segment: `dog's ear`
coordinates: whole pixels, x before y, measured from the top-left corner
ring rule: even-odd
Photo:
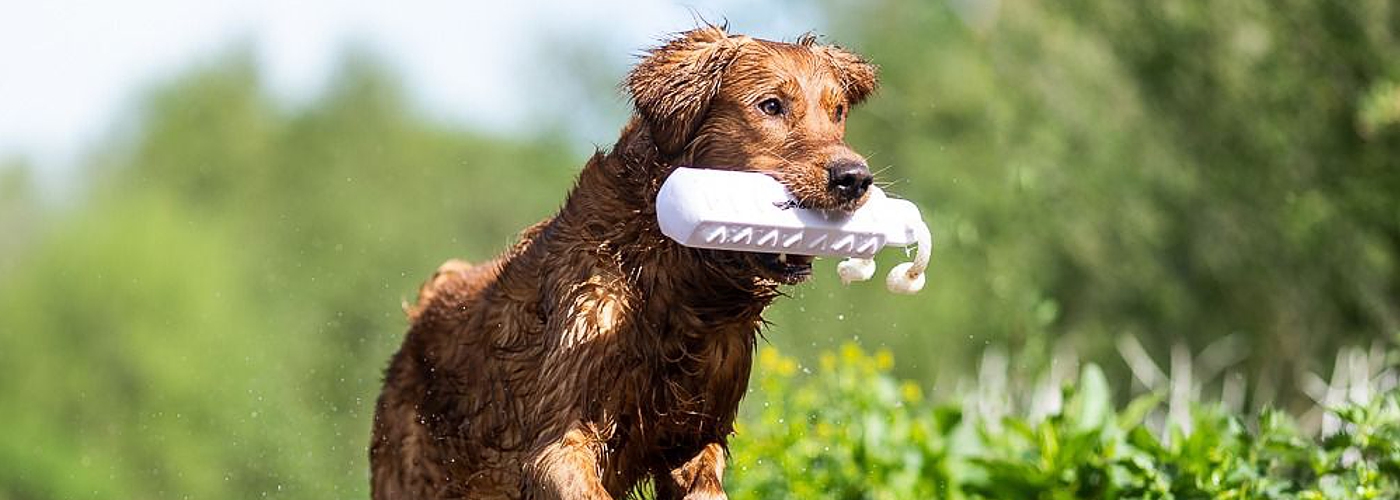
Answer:
[[[857,55],[836,46],[819,46],[814,48],[830,65],[844,89],[850,105],[854,106],[862,102],[878,88],[878,67]]]
[[[664,45],[649,52],[627,77],[625,84],[637,112],[646,122],[654,141],[663,154],[670,155],[680,152],[698,127],[721,83],[724,72],[735,58],[744,37],[730,38],[721,26],[707,26],[679,34]]]

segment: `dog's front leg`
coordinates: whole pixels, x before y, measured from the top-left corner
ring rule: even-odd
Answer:
[[[668,477],[656,477],[657,500],[726,500],[727,496],[722,487],[722,480],[726,462],[724,447],[718,443],[712,443],[707,445],[696,455],[682,465],[671,470]]]
[[[612,498],[603,486],[599,474],[599,459],[596,440],[592,439],[576,425],[557,441],[549,444],[536,454],[530,462],[529,486],[526,498],[536,500],[611,500]]]

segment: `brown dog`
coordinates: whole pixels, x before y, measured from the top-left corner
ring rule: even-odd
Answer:
[[[747,385],[761,312],[779,293],[777,286],[799,282],[811,273],[810,257],[690,249],[669,240],[658,229],[653,201],[661,183],[676,165],[761,171],[781,180],[805,207],[852,210],[862,203],[872,177],[863,160],[843,143],[846,113],[876,88],[876,68],[853,54],[805,37],[792,45],[726,34],[721,27],[706,27],[683,33],[642,60],[625,81],[636,111],[612,151],[591,158],[559,213],[524,231],[518,244],[492,262],[476,265],[450,261],[421,289],[404,345],[391,361],[377,409],[370,452],[374,499],[502,498],[507,499],[605,499],[624,496],[648,480],[662,499],[726,498],[721,485],[731,425]]]

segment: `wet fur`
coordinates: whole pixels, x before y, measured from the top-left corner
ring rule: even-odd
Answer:
[[[376,413],[370,450],[373,498],[605,499],[627,496],[640,482],[651,481],[661,499],[725,498],[721,483],[734,416],[747,385],[762,310],[780,295],[777,282],[752,254],[691,249],[678,245],[658,232],[653,203],[659,185],[676,165],[709,163],[766,171],[820,203],[819,188],[801,185],[817,164],[840,152],[840,132],[816,130],[822,137],[750,137],[757,121],[738,105],[747,86],[762,85],[758,74],[745,74],[736,61],[755,67],[793,62],[742,56],[758,46],[761,57],[802,57],[801,63],[830,65],[812,76],[836,85],[839,101],[852,106],[874,89],[874,68],[846,52],[812,43],[782,44],[732,36],[713,26],[682,34],[644,59],[625,82],[637,110],[611,151],[591,158],[558,214],[521,232],[519,243],[493,261],[474,265],[449,260],[420,290],[418,302],[409,308],[411,326],[400,351],[391,360]],[[785,155],[806,159],[778,166],[761,164],[766,154],[789,147],[810,149]],[[812,102],[810,110],[833,104]]]

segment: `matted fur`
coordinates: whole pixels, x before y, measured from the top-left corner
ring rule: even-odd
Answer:
[[[559,213],[523,231],[517,245],[492,261],[476,265],[450,260],[420,290],[418,302],[408,309],[411,326],[400,351],[391,360],[377,408],[370,451],[374,499],[605,499],[625,496],[643,481],[651,481],[661,499],[725,498],[721,483],[734,416],[746,389],[762,310],[780,295],[778,285],[804,277],[760,254],[689,249],[660,234],[652,205],[660,184],[677,164],[764,171],[785,183],[807,206],[851,210],[863,200],[840,199],[829,193],[826,167],[834,160],[864,161],[843,144],[845,109],[863,100],[875,87],[875,68],[853,54],[805,39],[793,45],[730,35],[712,25],[681,34],[643,59],[625,81],[637,111],[610,152],[596,154],[587,164]],[[789,104],[781,117],[758,112],[754,104],[773,95]]]

